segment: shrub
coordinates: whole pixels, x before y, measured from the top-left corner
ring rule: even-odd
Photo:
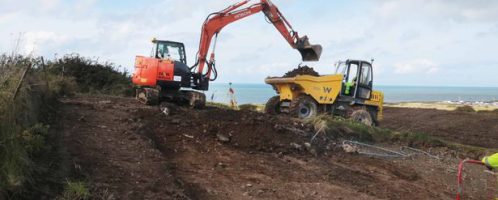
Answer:
[[[460,106],[455,109],[455,111],[462,112],[476,112],[476,111],[473,107],[468,105],[463,105],[465,106]]]
[[[86,183],[79,181],[74,182],[72,181],[67,181],[64,187],[64,191],[62,195],[59,199],[62,200],[85,200],[90,198],[91,197],[90,192]]]
[[[70,54],[53,61],[49,61],[47,65],[50,73],[64,78],[69,77],[75,81],[79,93],[95,93],[128,96],[133,95],[134,91],[133,84],[131,83],[130,76],[127,71],[121,71],[114,64],[106,62],[101,64],[97,59],[93,59],[82,57],[77,54]]]
[[[58,83],[50,83],[53,76],[43,70],[37,59],[21,57],[10,57],[3,55],[0,58],[0,72],[5,75],[0,78],[0,110],[0,200],[4,195],[7,199],[14,198],[21,198],[31,199],[36,197],[36,192],[32,190],[38,185],[44,185],[40,182],[48,181],[49,177],[46,177],[48,168],[57,166],[56,162],[53,157],[47,158],[54,148],[50,148],[56,145],[49,133],[49,127],[43,124],[48,122],[54,114],[54,108],[56,104],[56,95],[60,93],[60,88],[65,88]],[[13,99],[13,95],[18,87],[22,75],[25,71],[27,72],[22,84],[15,99]],[[26,71],[29,65],[32,69]],[[44,163],[44,159],[50,161]]]
[[[256,111],[258,111],[258,107],[257,105],[249,104],[242,104],[244,105],[240,105],[239,108],[241,110]]]
[[[22,145],[22,146],[27,152],[31,154],[35,154],[35,155],[40,153],[47,149],[47,147],[45,143],[46,138],[48,135],[48,131],[49,127],[50,126],[39,123],[37,124],[36,124],[32,127],[23,131],[19,136],[19,140]]]
[[[233,109],[227,104],[212,102],[207,102],[206,104],[207,106],[219,108],[224,109]]]
[[[76,55],[68,55],[43,64],[40,58],[0,55],[0,199],[37,199],[42,194],[57,192],[61,189],[65,175],[65,171],[60,160],[62,156],[59,148],[58,137],[50,132],[50,127],[44,124],[50,123],[54,115],[58,97],[65,96],[71,96],[77,93],[96,93],[118,95],[133,95],[133,88],[127,72],[120,72],[112,63],[103,63]],[[68,182],[66,186],[67,196],[71,199],[87,199],[89,193],[85,186],[78,182]],[[26,75],[15,99],[13,99],[24,71]]]

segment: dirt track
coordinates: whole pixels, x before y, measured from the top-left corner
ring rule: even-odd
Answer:
[[[413,160],[396,160],[378,159],[342,153],[333,146],[323,154],[314,156],[305,150],[298,150],[289,143],[302,144],[310,139],[304,133],[310,130],[298,122],[287,118],[277,118],[254,112],[225,110],[214,108],[199,110],[176,109],[172,111],[173,116],[166,116],[156,107],[149,107],[138,104],[132,98],[79,98],[65,99],[61,111],[65,142],[72,156],[75,170],[86,177],[96,187],[96,191],[118,199],[452,199],[455,193],[455,176],[456,160],[449,158],[442,161],[436,161],[421,157]],[[468,192],[472,199],[484,199],[480,187],[469,187]],[[219,141],[224,137],[230,138],[229,142]]]
[[[490,148],[498,148],[498,112],[482,112],[478,113],[474,112],[448,111],[432,109],[397,108],[389,107],[385,109],[384,119],[380,125],[386,128],[403,131],[412,131],[425,133],[451,141],[464,144]]]

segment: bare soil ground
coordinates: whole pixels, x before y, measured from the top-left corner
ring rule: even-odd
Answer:
[[[425,133],[450,141],[470,145],[491,148],[498,148],[498,112],[478,112],[446,111],[442,110],[430,109],[400,108],[386,107],[384,111],[384,119],[381,124],[381,127],[402,131],[411,131]]]
[[[168,117],[157,107],[142,106],[133,99],[109,97],[77,97],[62,100],[61,114],[61,126],[65,136],[65,143],[71,155],[75,170],[88,179],[96,191],[114,199],[453,199],[456,189],[456,165],[458,160],[451,158],[437,160],[421,157],[407,160],[370,158],[364,156],[344,153],[332,144],[324,152],[314,155],[305,149],[299,150],[293,143],[301,145],[309,140],[310,128],[296,120],[283,117],[275,117],[249,111],[238,111],[209,108],[202,110],[192,110],[180,108],[173,109]],[[466,190],[469,199],[485,199],[488,195],[482,192],[483,185],[470,185]],[[466,179],[479,182],[484,176],[477,176]],[[480,169],[471,169],[474,174],[482,174]]]

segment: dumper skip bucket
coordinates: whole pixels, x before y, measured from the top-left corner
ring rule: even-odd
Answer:
[[[298,39],[296,49],[300,52],[303,61],[319,61],[322,51],[322,46],[320,45],[311,45],[307,36],[305,36],[303,37]]]

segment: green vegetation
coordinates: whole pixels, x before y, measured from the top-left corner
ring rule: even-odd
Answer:
[[[459,144],[442,140],[424,133],[410,132],[400,132],[382,128],[366,126],[366,125],[350,120],[339,117],[332,117],[328,115],[321,115],[310,120],[307,122],[313,124],[316,130],[322,129],[323,131],[328,137],[339,138],[354,140],[365,142],[390,142],[406,144],[406,145],[414,147],[446,147],[455,150],[462,150],[470,155],[478,155],[488,150],[484,148]]]
[[[70,181],[67,181],[64,187],[64,191],[61,196],[57,199],[64,200],[83,200],[90,199],[91,195],[90,191],[86,183],[84,182],[78,181],[74,182]]]
[[[482,110],[476,111],[479,113],[494,113],[498,114],[498,109],[493,109],[495,110]]]
[[[489,111],[498,110],[497,106],[487,105],[464,105],[447,103],[437,102],[406,102],[404,103],[385,103],[386,108],[387,107],[391,107],[412,108],[416,108],[431,109],[444,110],[453,111],[457,109],[463,109],[467,111],[470,111],[469,107],[476,111]],[[465,107],[463,108],[458,108],[460,107]]]
[[[57,98],[63,96],[70,96],[76,93],[92,93],[118,95],[133,95],[133,90],[128,73],[120,71],[110,63],[102,63],[75,55],[70,55],[44,63],[41,58],[31,58],[20,56],[14,56],[0,55],[0,199],[35,199],[47,194],[58,194],[64,191],[62,199],[87,199],[90,193],[85,184],[76,181],[64,183],[66,178],[70,175],[66,166],[63,167],[64,151],[60,145],[60,138],[51,127],[45,124],[51,124],[58,119],[55,113],[58,102]]]
[[[212,107],[220,108],[225,109],[231,109],[233,108],[228,105],[228,104],[213,102],[207,102],[206,105]]]
[[[238,110],[246,110],[259,112],[263,112],[264,108],[264,105],[256,104],[243,104],[238,106]],[[208,106],[225,109],[234,109],[229,105],[224,103],[212,102],[207,102],[206,105]]]
[[[464,157],[478,158],[490,150],[485,148],[467,145],[446,141],[429,135],[424,133],[410,132],[406,131],[402,132],[385,129],[376,127],[372,127],[350,120],[339,117],[332,117],[328,115],[321,115],[306,122],[313,124],[316,130],[323,130],[323,132],[327,137],[347,139],[370,143],[370,142],[375,143],[385,142],[392,143],[398,143],[409,146],[418,148],[433,147],[439,147],[446,148],[449,150],[454,150]]]
[[[239,106],[239,109],[242,110],[248,110],[252,111],[263,112],[264,110],[264,105],[256,104],[243,104]]]
[[[476,112],[476,111],[473,107],[468,105],[463,105],[465,106],[460,106],[455,109],[455,111],[462,112]]]
[[[99,63],[98,60],[94,60],[80,56],[76,54],[71,54],[55,60],[47,62],[48,71],[53,74],[57,74],[61,76],[68,77],[76,83],[77,87],[75,88],[78,93],[90,93],[105,94],[123,96],[129,96],[133,95],[134,91],[128,72],[119,70],[119,67],[114,66],[112,63]]]

